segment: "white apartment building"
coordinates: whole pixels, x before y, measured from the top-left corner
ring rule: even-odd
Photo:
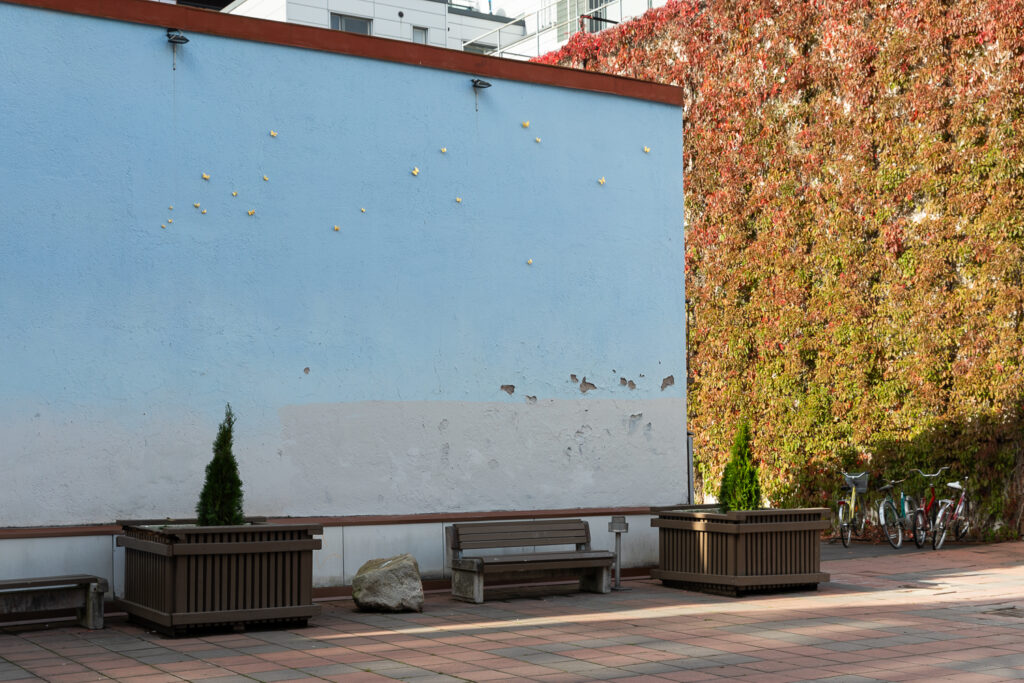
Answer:
[[[493,33],[483,33],[465,46],[467,50],[483,44],[496,46],[482,51],[488,54],[516,59],[529,59],[560,48],[578,31],[598,32],[641,15],[648,10],[665,4],[667,0],[539,0],[539,7],[525,12],[514,18],[524,22],[525,33],[520,39],[509,41],[503,34],[499,46]]]
[[[476,7],[438,0],[236,0],[221,10],[227,13],[314,26],[453,49],[491,54],[502,46],[519,42],[525,36],[525,21],[479,11]]]

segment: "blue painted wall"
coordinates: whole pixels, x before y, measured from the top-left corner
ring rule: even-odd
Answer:
[[[281,406],[368,401],[523,402],[523,395],[566,400],[683,398],[685,373],[680,109],[663,104],[497,79],[475,102],[470,75],[195,34],[173,57],[163,29],[0,4],[0,397],[0,427],[18,436],[4,459],[53,453],[52,477],[79,457],[73,437],[54,436],[53,427],[75,419],[137,435],[141,422],[161,413],[202,415],[194,441],[208,444],[227,400],[272,443]],[[90,435],[112,455],[125,435]],[[51,431],[33,438],[33,420],[48,418]],[[599,387],[583,397],[571,373]],[[134,457],[144,457],[147,441],[132,437]],[[621,376],[635,381],[636,390],[620,385]],[[128,502],[112,509],[131,517]],[[676,385],[660,388],[669,374]]]

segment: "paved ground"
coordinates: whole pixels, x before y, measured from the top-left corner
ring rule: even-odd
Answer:
[[[73,626],[0,634],[0,681],[25,680],[73,681],[110,680],[141,682],[196,680],[219,682],[306,680],[358,681],[409,680],[417,682],[515,680],[554,681],[624,680],[645,681],[700,681],[730,679],[761,681],[988,681],[1024,679],[1024,542],[984,546],[950,546],[937,552],[855,545],[851,551],[826,549],[824,567],[833,580],[817,592],[729,599],[666,588],[654,581],[626,581],[631,590],[604,595],[580,594],[497,601],[478,606],[455,602],[443,594],[429,595],[423,614],[386,616],[357,613],[348,600],[325,603],[324,614],[308,629],[168,639],[113,619],[104,631],[90,632]]]

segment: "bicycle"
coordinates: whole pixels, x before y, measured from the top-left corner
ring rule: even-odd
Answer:
[[[867,492],[868,484],[868,472],[852,474],[841,472],[844,477],[844,483],[841,490],[849,490],[849,500],[838,500],[837,505],[837,518],[840,537],[844,547],[848,547],[854,531],[859,536],[863,533],[867,518],[857,504],[857,493],[863,494]]]
[[[958,481],[947,483],[948,487],[960,492],[959,498],[954,507],[953,500],[945,499],[940,501],[940,507],[936,517],[936,521],[932,544],[935,550],[941,549],[950,527],[953,529],[955,540],[960,541],[967,535],[970,526],[969,515],[969,504],[965,487]],[[966,482],[968,478],[964,477],[962,481]]]
[[[912,469],[911,472],[916,472],[927,479],[925,491],[922,496],[922,505],[918,506],[915,512],[913,520],[913,537],[917,548],[923,547],[928,534],[932,529],[933,522],[938,511],[934,479],[941,475],[941,473],[950,467],[944,466],[935,473],[927,474],[918,469]],[[927,496],[927,503],[924,502]]]
[[[878,509],[879,525],[884,529],[886,537],[891,546],[897,549],[901,547],[904,534],[911,526],[915,508],[913,499],[900,490],[898,505],[894,497],[895,486],[903,483],[906,479],[900,480],[889,480],[887,484],[877,490],[886,495],[879,504]]]

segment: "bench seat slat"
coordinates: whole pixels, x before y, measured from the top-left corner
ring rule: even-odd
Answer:
[[[71,575],[47,577],[38,577],[27,579],[18,579],[0,580],[0,590],[12,590],[34,588],[39,588],[99,583],[105,592],[107,584],[106,579],[92,575],[78,575]]]
[[[566,552],[521,553],[505,555],[469,556],[463,559],[472,559],[481,561],[485,564],[499,564],[562,561],[579,559],[594,560],[614,560],[614,553],[607,551],[570,551]]]
[[[575,545],[587,543],[587,539],[579,537],[559,537],[555,538],[531,537],[516,537],[518,538],[488,539],[479,539],[463,540],[458,546],[463,550],[490,548],[507,548],[560,545]]]
[[[486,576],[518,572],[527,572],[550,571],[555,572],[567,570],[597,569],[611,567],[612,561],[592,560],[558,560],[560,561],[542,562],[489,564],[484,565],[483,572]]]
[[[568,529],[553,529],[527,527],[516,529],[484,530],[468,530],[462,529],[458,531],[461,538],[471,538],[475,537],[486,538],[492,538],[535,536],[539,537],[548,536],[558,536],[577,537],[586,535],[586,531],[578,528]]]

